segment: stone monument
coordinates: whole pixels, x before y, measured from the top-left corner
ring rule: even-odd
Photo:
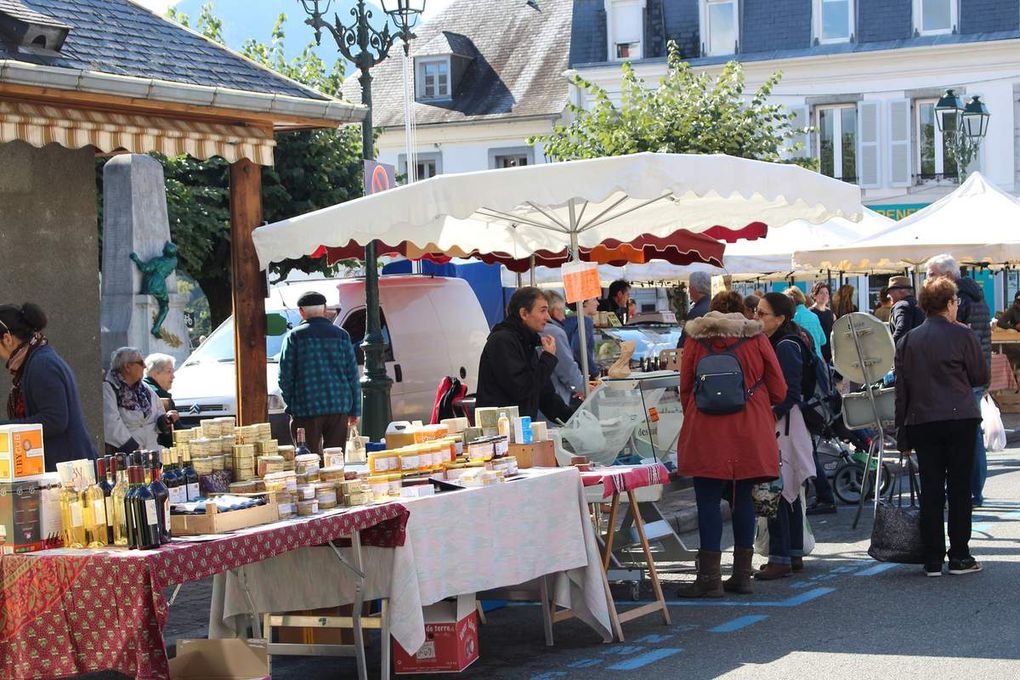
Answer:
[[[103,222],[101,312],[103,363],[107,368],[112,350],[122,346],[138,347],[144,356],[157,351],[171,355],[181,362],[191,353],[183,312],[185,301],[177,292],[176,268],[177,250],[170,237],[163,169],[160,163],[147,155],[132,154],[113,157],[103,168],[104,209]]]

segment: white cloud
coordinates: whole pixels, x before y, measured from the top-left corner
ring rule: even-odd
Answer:
[[[180,2],[182,0],[132,0],[133,2],[146,8],[161,16],[166,14],[167,10]]]

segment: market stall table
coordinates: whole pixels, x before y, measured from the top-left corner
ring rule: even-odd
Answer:
[[[582,481],[588,492],[586,496],[590,505],[612,498],[602,561],[602,567],[608,577],[616,533],[616,524],[621,495],[626,493],[630,506],[634,528],[642,549],[656,601],[618,614],[614,602],[610,613],[616,623],[616,633],[620,641],[624,639],[621,624],[660,611],[665,624],[670,626],[671,620],[658,577],[654,560],[647,537],[636,491],[639,489],[667,484],[670,472],[662,463],[650,465],[626,466],[612,466],[581,473]]]
[[[218,574],[309,546],[324,545],[345,537],[372,546],[396,546],[404,544],[408,510],[397,502],[270,524],[200,541],[177,539],[160,549],[145,551],[112,548],[74,550],[66,549],[0,556],[0,678],[53,678],[102,671],[114,671],[138,678],[169,679],[168,662],[162,634],[169,608],[163,589]]]
[[[388,627],[393,639],[413,655],[426,640],[422,608],[450,597],[533,582],[553,574],[549,597],[559,606],[570,608],[605,641],[612,640],[609,601],[598,549],[578,473],[574,468],[550,469],[524,470],[522,478],[504,483],[400,501],[410,511],[404,544],[393,548],[365,548],[366,599],[388,599],[384,629]],[[210,637],[232,637],[243,632],[252,606],[259,612],[282,612],[344,605],[353,602],[353,585],[350,578],[323,548],[308,548],[272,560],[253,564],[215,579],[209,627]],[[242,584],[246,583],[254,601],[249,604]],[[383,645],[383,666],[388,668],[387,645]]]

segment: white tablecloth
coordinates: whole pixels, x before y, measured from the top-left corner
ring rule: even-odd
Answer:
[[[557,605],[570,608],[606,641],[611,641],[609,611],[600,571],[600,557],[578,473],[572,468],[529,471],[527,478],[503,484],[401,501],[410,511],[405,545],[395,548],[363,548],[367,598],[389,597],[392,635],[406,650],[418,650],[425,640],[422,607],[452,596],[518,585],[553,573],[552,594]],[[279,612],[348,604],[354,600],[354,585],[350,573],[341,566],[330,547],[299,550],[216,578],[210,615],[209,637],[232,637],[251,610],[239,579],[245,579],[258,612]]]

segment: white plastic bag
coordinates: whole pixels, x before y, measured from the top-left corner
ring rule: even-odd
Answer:
[[[803,524],[804,539],[803,552],[804,556],[810,555],[814,550],[816,546],[816,542],[811,525],[806,515],[806,493],[803,486],[800,491],[801,509],[801,517]],[[769,556],[769,539],[768,520],[763,517],[757,517],[756,534],[754,545],[754,549],[757,554],[765,556]]]
[[[357,426],[352,425],[349,429],[348,439],[345,451],[345,456],[347,464],[363,464],[367,460],[364,440],[359,436]]]
[[[985,446],[986,450],[992,452],[1001,451],[1006,448],[1006,434],[1000,412],[994,400],[986,393],[981,402],[982,426]]]

